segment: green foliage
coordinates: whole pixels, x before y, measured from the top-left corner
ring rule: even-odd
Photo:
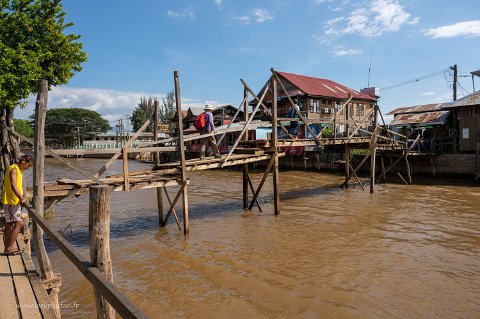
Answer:
[[[160,122],[166,122],[173,118],[175,115],[176,109],[174,92],[172,91],[167,93],[166,100],[164,97],[163,102],[163,107],[160,111]]]
[[[77,145],[79,140],[81,142],[86,139],[91,139],[97,135],[102,133],[106,133],[111,128],[107,120],[101,117],[99,113],[90,110],[78,108],[58,108],[47,110],[45,122],[45,138],[56,138],[67,147]]]
[[[154,105],[155,100],[151,96],[147,99],[146,97],[142,97],[139,104],[134,110],[131,117],[132,127],[133,125],[133,131],[137,131],[149,118],[153,123]],[[144,131],[150,132],[153,130],[151,125]]]
[[[15,131],[22,135],[27,137],[32,138],[34,137],[34,131],[32,126],[30,122],[26,120],[18,119],[14,119],[14,125]]]
[[[11,108],[24,105],[26,97],[37,91],[38,80],[47,79],[50,87],[67,83],[75,73],[82,69],[81,64],[87,60],[86,54],[82,49],[82,44],[77,42],[80,36],[66,33],[66,29],[74,24],[65,22],[65,14],[60,0],[0,0],[0,108]]]
[[[322,138],[327,138],[332,136],[333,134],[333,132],[331,128],[330,127],[326,127],[323,131],[322,134]]]

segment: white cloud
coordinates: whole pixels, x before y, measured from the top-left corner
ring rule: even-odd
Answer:
[[[234,17],[233,19],[238,21],[244,24],[249,24],[252,22],[250,21],[255,21],[257,23],[263,23],[274,19],[273,15],[270,13],[265,9],[255,9],[250,12],[249,15],[244,16]]]
[[[223,1],[224,0],[214,0],[214,3],[218,6],[220,7],[222,5]]]
[[[124,117],[124,115],[131,115],[135,107],[137,107],[141,97],[149,97],[161,99],[167,94],[156,92],[157,93],[137,91],[124,91],[108,89],[86,88],[63,87],[53,87],[48,96],[48,109],[59,108],[83,108],[96,111],[109,121],[114,121]],[[15,118],[26,119],[34,113],[36,96],[32,95],[27,102],[27,107],[24,109],[19,109],[15,111]],[[199,107],[204,106],[205,102],[186,97],[182,97],[182,109],[187,109],[190,107]],[[216,105],[221,103],[211,103]]]
[[[167,15],[173,18],[184,18],[192,20],[195,19],[195,14],[192,7],[188,7],[187,8],[177,11],[168,10]]]
[[[425,92],[424,92],[419,95],[423,96],[431,96],[435,95],[435,92],[429,91]]]
[[[411,18],[411,15],[405,11],[402,5],[396,0],[372,0],[366,7],[353,10],[348,17],[340,17],[327,21],[324,32],[327,37],[335,36],[339,36],[347,34],[358,34],[365,37],[375,37],[380,36],[384,33],[397,31],[405,24],[416,24],[420,20],[417,18]]]
[[[273,20],[273,17],[267,10],[263,9],[256,9],[252,12],[256,19],[255,21],[258,23],[262,23],[271,20]]]
[[[348,50],[338,50],[334,51],[334,55],[335,57],[348,56],[357,55],[361,53],[361,51],[359,50],[350,49]]]
[[[316,5],[328,2],[332,2],[334,0],[313,0],[314,4],[316,4]]]
[[[433,38],[433,39],[444,38],[448,38],[462,36],[473,37],[480,36],[480,20],[474,20],[472,21],[466,21],[457,23],[452,25],[448,25],[436,28],[431,29],[424,31],[424,34]]]

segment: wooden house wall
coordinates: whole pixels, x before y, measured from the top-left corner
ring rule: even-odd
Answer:
[[[460,108],[459,113],[460,118],[459,141],[459,152],[472,152],[476,151],[476,146],[480,139],[480,106],[465,106]],[[464,129],[468,129],[468,138],[464,138]]]

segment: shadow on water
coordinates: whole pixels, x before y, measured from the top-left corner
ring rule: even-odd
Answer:
[[[160,228],[156,210],[151,210],[151,212],[147,212],[140,218],[136,215],[119,221],[111,222],[110,229],[110,239],[120,239],[138,235],[139,231],[144,232],[154,232]],[[241,211],[252,212],[259,212],[256,204],[251,211],[242,209],[242,199],[233,199],[228,201],[223,200],[220,202],[211,201],[203,203],[189,204],[189,220],[197,220],[212,217],[219,217],[237,213]],[[298,189],[290,189],[280,193],[281,201],[286,201],[304,198],[312,196],[335,194],[345,191],[340,188],[338,184],[330,184],[328,185],[306,187]],[[69,224],[65,229],[59,231],[66,240],[75,247],[84,248],[88,248],[88,225],[84,226],[78,226],[73,230]],[[48,252],[52,252],[58,250],[58,246],[45,235],[45,246]],[[261,206],[273,200],[270,195],[266,198],[260,198],[259,201]],[[176,227],[174,218],[172,214],[166,227]],[[179,211],[177,206],[176,211],[181,226],[183,221],[181,207]],[[360,184],[350,184],[350,189],[356,189],[361,190]],[[164,214],[167,212],[169,207],[166,207]],[[249,201],[254,195],[250,194]]]

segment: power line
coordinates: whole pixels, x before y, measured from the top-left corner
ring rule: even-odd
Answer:
[[[385,87],[380,89],[380,91],[384,91],[401,86],[416,82],[432,77],[442,74],[448,71],[449,69],[450,68],[446,68],[441,70],[422,76],[411,80],[406,81],[393,85]]]

